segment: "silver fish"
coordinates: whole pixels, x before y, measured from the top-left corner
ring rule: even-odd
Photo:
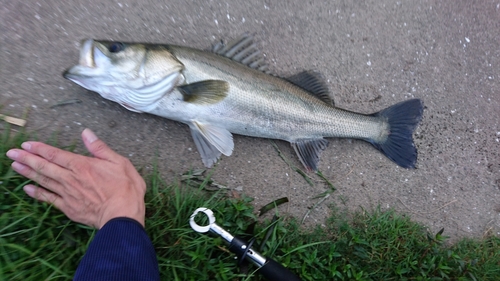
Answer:
[[[79,63],[65,71],[63,76],[85,88],[98,93],[104,98],[117,102],[131,111],[148,113],[185,123],[190,127],[192,136],[205,166],[210,167],[223,155],[230,156],[234,148],[232,133],[256,137],[284,140],[290,142],[301,162],[310,171],[317,171],[321,152],[328,146],[326,138],[335,137],[363,139],[367,141],[400,166],[414,169],[417,158],[417,152],[412,139],[413,131],[420,121],[423,113],[423,102],[418,99],[404,101],[374,114],[364,115],[335,107],[329,95],[327,87],[318,73],[306,71],[285,79],[270,75],[262,54],[257,48],[251,36],[245,35],[225,45],[219,42],[210,52],[176,45],[159,45],[89,40],[82,41]]]

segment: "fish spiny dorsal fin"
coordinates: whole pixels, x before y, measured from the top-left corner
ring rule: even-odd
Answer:
[[[229,43],[225,44],[221,41],[213,46],[212,51],[217,54],[228,58],[235,61],[243,64],[249,67],[263,72],[269,74],[270,72],[268,66],[262,53],[257,47],[257,46],[253,40],[253,36],[247,34],[243,34],[243,35],[234,40],[230,41]]]
[[[290,82],[300,87],[305,90],[309,93],[323,101],[328,104],[334,106],[334,102],[331,98],[329,94],[329,90],[327,86],[324,82],[322,77],[319,73],[311,71],[303,71],[292,76],[286,79]]]

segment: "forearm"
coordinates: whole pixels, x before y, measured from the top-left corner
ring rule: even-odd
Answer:
[[[150,239],[141,224],[134,220],[127,218],[116,218],[107,222],[97,233],[80,263],[73,280],[159,280],[159,274],[158,265],[155,252]]]

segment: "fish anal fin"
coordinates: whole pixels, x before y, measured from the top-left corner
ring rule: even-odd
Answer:
[[[312,71],[303,71],[292,76],[286,79],[290,82],[300,87],[305,90],[309,93],[323,101],[328,104],[334,106],[334,102],[332,98],[331,98],[329,94],[329,90],[327,86],[323,80],[324,80],[320,73]]]
[[[199,104],[214,104],[219,102],[224,99],[227,95],[229,90],[229,85],[226,81],[218,80],[206,80],[197,82],[180,86],[177,87],[182,94],[185,102]]]
[[[201,155],[203,163],[208,167],[211,167],[220,157],[221,153],[227,156],[231,155],[234,148],[234,144],[232,134],[227,129],[196,121],[193,121],[190,125],[191,133],[192,135],[198,150]]]
[[[296,141],[291,143],[291,144],[299,158],[301,162],[308,171],[317,171],[318,169],[317,165],[320,159],[320,155],[322,151],[326,149],[328,145],[328,140],[320,138],[321,139],[305,139]]]
[[[262,53],[258,48],[256,44],[253,39],[253,36],[248,34],[244,34],[239,37],[225,44],[221,41],[213,46],[212,51],[217,54],[228,58],[232,60],[243,64],[249,67],[263,72],[269,74],[270,72],[268,66]]]

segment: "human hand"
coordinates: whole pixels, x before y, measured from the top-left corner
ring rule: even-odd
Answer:
[[[89,129],[85,129],[82,133],[82,138],[87,150],[95,157],[87,157],[59,149],[40,142],[26,141],[20,146],[24,149],[10,149],[6,155],[13,160],[12,167],[18,173],[40,184],[44,188],[29,184],[23,188],[28,195],[41,201],[50,203],[59,209],[71,220],[100,229],[107,221],[117,217],[128,217],[136,220],[144,226],[145,214],[145,207],[144,198],[147,185],[128,159],[114,152]]]

